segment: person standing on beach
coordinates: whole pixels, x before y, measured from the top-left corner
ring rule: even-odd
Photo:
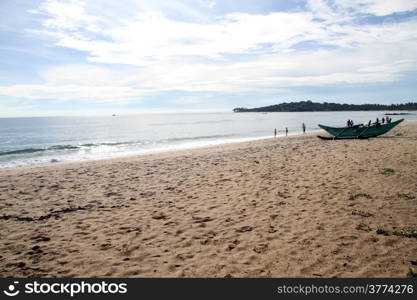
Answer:
[[[286,126],[285,131],[287,137],[288,135],[288,128]]]
[[[277,135],[277,129],[275,127],[274,132],[274,137],[278,136]]]
[[[303,134],[307,133],[306,132],[306,127],[305,123],[302,123],[302,126]]]

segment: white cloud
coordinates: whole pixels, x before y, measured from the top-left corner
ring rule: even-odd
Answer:
[[[61,30],[74,30],[86,27],[87,31],[98,32],[98,26],[94,24],[104,21],[101,17],[86,14],[84,7],[85,3],[80,0],[74,0],[62,1],[49,0],[42,2],[38,9],[28,11],[37,14],[44,14],[49,17],[42,23],[46,27]]]
[[[417,1],[413,0],[351,0],[335,0],[334,3],[336,7],[344,9],[352,9],[359,13],[366,13],[371,14],[377,16],[386,16],[391,14],[404,12],[411,11],[417,9]],[[315,0],[311,0],[310,2],[316,1]]]
[[[303,40],[318,39],[324,38],[326,34],[320,24],[311,21],[312,15],[305,13],[294,14],[284,13],[275,13],[267,15],[251,15],[238,13],[225,16],[214,23],[206,24],[190,23],[170,20],[161,14],[148,13],[139,15],[134,19],[122,26],[116,26],[106,31],[109,40],[96,40],[88,38],[88,33],[77,31],[63,31],[64,27],[57,31],[53,31],[49,26],[46,33],[58,39],[56,45],[89,52],[91,61],[110,63],[121,63],[133,65],[146,65],[158,59],[177,56],[198,56],[218,58],[225,54],[237,54],[251,52],[262,51],[262,45],[269,44],[276,49],[285,49]]]
[[[312,12],[315,17],[320,18],[325,20],[332,19],[340,19],[341,17],[340,11],[338,14],[334,9],[333,9],[329,6],[325,0],[308,0],[306,5],[311,12]]]
[[[61,12],[65,9],[53,9],[49,6],[55,7],[56,1],[47,1],[48,5],[41,6],[50,18],[44,22],[46,33],[57,38],[56,45],[88,52],[90,61],[109,63],[122,63],[132,65],[145,66],[159,60],[181,56],[213,58],[223,58],[225,54],[256,54],[286,52],[300,42],[313,41],[317,43],[345,47],[357,47],[377,41],[389,41],[396,38],[396,42],[415,38],[416,21],[385,26],[369,25],[358,26],[346,23],[346,14],[337,12],[323,1],[317,0],[308,2],[312,12],[276,12],[264,15],[241,13],[234,13],[219,17],[214,22],[202,23],[195,23],[173,20],[160,13],[139,13],[132,19],[114,22],[87,14],[84,10],[84,4],[78,0],[71,0],[68,10],[76,12],[74,16]],[[90,27],[104,35],[100,38],[90,38]],[[321,22],[314,19],[318,16],[326,17],[327,22]],[[83,30],[73,30],[77,26],[82,26]],[[337,5],[346,7],[342,0]]]
[[[52,37],[56,46],[85,51],[90,62],[99,63],[107,67],[86,64],[54,67],[39,72],[45,84],[0,87],[0,94],[34,99],[43,98],[64,100],[83,99],[97,101],[130,102],[154,92],[177,90],[191,92],[224,92],[229,93],[262,91],[287,92],[291,87],[394,82],[401,79],[404,72],[416,69],[417,53],[417,20],[411,19],[396,23],[355,25],[354,19],[356,15],[364,12],[380,16],[414,9],[416,1],[389,1],[350,1],[338,0],[331,2],[320,0],[308,1],[307,6],[310,11],[284,12],[274,12],[267,14],[234,13],[212,18],[205,18],[183,4],[175,1],[163,6],[203,21],[189,21],[174,19],[161,12],[155,12],[155,4],[148,3],[149,9],[121,16],[119,12],[103,8],[99,9],[79,0],[62,1],[47,0],[35,12],[44,16],[43,29],[34,31]],[[126,64],[133,68],[128,71],[116,71],[111,64]],[[184,97],[177,101],[192,103],[196,99]],[[297,48],[301,44],[315,43],[313,47]],[[210,6],[216,2],[206,1],[206,5]]]

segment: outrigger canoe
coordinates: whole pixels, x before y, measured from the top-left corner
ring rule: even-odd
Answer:
[[[374,123],[369,126],[366,126],[362,124],[349,127],[343,127],[339,128],[335,127],[331,127],[319,124],[318,126],[326,131],[334,137],[328,137],[318,136],[319,138],[326,139],[364,139],[381,135],[386,133],[392,129],[405,119],[400,119],[400,120],[385,124],[379,124],[381,123],[376,124]]]

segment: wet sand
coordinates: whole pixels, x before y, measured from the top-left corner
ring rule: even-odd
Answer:
[[[263,140],[119,159],[15,169],[0,169],[0,276],[29,277],[231,277],[405,277],[410,268],[417,272],[417,239],[414,235],[417,229],[417,122],[408,122],[399,126],[383,137],[366,140],[324,141],[317,139],[315,134]]]

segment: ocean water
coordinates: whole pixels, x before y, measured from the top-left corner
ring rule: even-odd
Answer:
[[[357,123],[364,123],[384,116],[385,111],[377,112],[303,112],[281,113],[195,113],[149,114],[130,116],[76,117],[0,118],[0,168],[17,167],[65,162],[83,161],[142,154],[179,149],[183,149],[272,137],[275,127],[279,136],[285,136],[285,127],[288,127],[289,134],[301,134],[301,123],[305,123],[308,131],[317,131],[319,123],[334,126],[344,126],[347,119],[352,119]],[[391,116],[393,121],[402,118],[409,120],[417,120],[417,113],[403,116]]]

